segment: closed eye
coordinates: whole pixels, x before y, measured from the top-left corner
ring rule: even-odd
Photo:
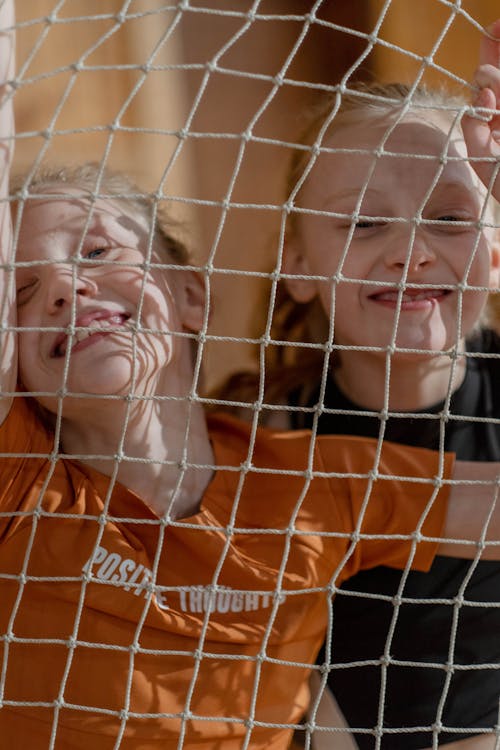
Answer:
[[[17,307],[27,302],[30,298],[35,289],[37,282],[35,278],[22,284],[16,289],[16,299]]]
[[[451,214],[442,214],[437,216],[429,222],[430,225],[434,225],[436,230],[439,230],[451,232],[466,232],[477,227],[475,219],[469,215]]]

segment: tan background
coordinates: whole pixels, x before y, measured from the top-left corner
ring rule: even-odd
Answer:
[[[460,13],[436,0],[394,0],[382,18],[383,0],[329,0],[321,5],[315,22],[305,27],[303,17],[315,4],[296,0],[263,0],[258,6],[259,18],[249,19],[250,0],[192,1],[188,12],[168,11],[164,0],[17,0],[19,88],[16,95],[17,141],[16,166],[23,170],[37,160],[72,161],[109,159],[110,165],[130,171],[147,190],[163,189],[173,214],[184,222],[186,237],[195,245],[199,261],[212,263],[211,287],[214,303],[210,333],[224,337],[259,336],[262,326],[261,282],[253,275],[272,269],[276,253],[283,177],[290,144],[300,127],[303,115],[325,87],[337,83],[351,66],[356,67],[353,76],[409,81],[422,74],[427,81],[446,81],[459,87],[472,78],[481,28],[498,16],[498,0],[463,1]],[[249,361],[250,347],[226,341],[209,345],[207,364],[210,385]],[[218,14],[206,12],[206,7],[222,12]]]

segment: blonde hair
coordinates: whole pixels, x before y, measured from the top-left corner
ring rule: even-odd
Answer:
[[[21,202],[27,202],[32,196],[49,193],[64,198],[64,188],[76,188],[89,193],[91,197],[113,200],[143,218],[152,234],[153,243],[165,253],[167,262],[177,265],[190,265],[193,261],[187,246],[172,234],[172,228],[176,226],[158,200],[156,196],[141,190],[126,173],[105,168],[93,161],[78,165],[64,166],[43,166],[33,175],[29,172],[16,175],[11,179],[10,188],[14,211]],[[48,430],[53,431],[55,420],[54,415],[32,397],[27,397],[27,401]],[[193,341],[192,348],[194,358],[197,344]]]
[[[191,255],[184,243],[172,235],[172,229],[177,226],[170,217],[156,195],[142,191],[127,174],[103,166],[95,162],[87,162],[79,165],[61,166],[51,165],[42,167],[33,175],[26,173],[14,176],[11,181],[11,194],[15,203],[28,200],[32,196],[54,189],[55,194],[64,193],[64,187],[73,187],[87,191],[93,197],[113,200],[134,211],[144,219],[152,231],[154,243],[165,250],[170,260],[180,265],[188,265],[192,260]],[[61,190],[57,191],[59,185]]]
[[[467,99],[444,88],[413,87],[399,83],[356,83],[347,90],[330,95],[311,112],[291,155],[285,181],[285,196],[287,201],[296,194],[298,185],[304,182],[304,174],[309,162],[327,138],[340,129],[368,121],[372,123],[408,113],[425,118],[425,113],[438,111],[450,121],[450,127],[459,126],[461,113],[467,105]],[[324,365],[325,353],[321,348],[270,345],[266,351],[266,380],[265,387],[266,401],[270,403],[284,403],[293,392],[299,393],[299,403],[305,403],[316,387]],[[298,303],[290,295],[283,280],[278,285],[271,330],[271,340],[313,343],[326,342],[328,333],[328,318],[317,298],[307,303]],[[217,398],[252,402],[257,398],[259,375],[237,372],[217,392]],[[299,231],[300,213],[291,209],[287,219],[287,237],[292,237]],[[494,315],[490,306],[484,319],[494,326]],[[335,364],[331,358],[330,367]]]
[[[287,197],[293,193],[297,184],[302,177],[313,152],[318,148],[336,131],[351,126],[361,124],[368,120],[374,123],[402,114],[407,107],[410,114],[424,117],[426,112],[442,112],[444,116],[448,116],[451,124],[467,104],[465,98],[457,94],[453,94],[443,88],[429,88],[425,86],[414,88],[402,83],[355,83],[343,93],[339,92],[328,96],[310,113],[305,126],[297,140],[296,147],[292,154],[286,176],[285,193]],[[293,234],[298,221],[298,215],[291,212],[289,220],[289,228]]]

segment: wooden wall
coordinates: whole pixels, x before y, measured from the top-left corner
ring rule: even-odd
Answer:
[[[25,169],[36,159],[59,161],[108,158],[113,166],[127,170],[148,190],[162,185],[173,214],[185,223],[184,235],[195,245],[199,259],[213,262],[212,289],[215,298],[210,332],[220,336],[259,335],[262,325],[261,281],[247,275],[269,270],[275,256],[283,177],[290,149],[283,144],[294,140],[304,114],[325,86],[336,83],[356,60],[365,57],[355,76],[375,76],[387,80],[411,80],[425,68],[425,79],[470,80],[475,66],[480,27],[498,15],[498,0],[467,0],[459,13],[438,0],[393,0],[382,21],[383,0],[326,0],[299,45],[305,22],[297,17],[309,12],[314,3],[300,0],[262,0],[257,11],[263,17],[250,23],[245,15],[254,4],[248,0],[192,0],[190,12],[167,10],[164,0],[18,0],[18,65],[21,81],[16,97],[18,140],[16,158],[17,169]],[[225,343],[210,345],[208,361],[209,385],[250,360],[249,346]],[[371,48],[369,35],[376,28],[379,41]],[[276,78],[280,73],[290,82],[276,87]],[[179,131],[189,130],[180,150]],[[413,57],[391,48],[391,44],[410,51]],[[252,128],[250,141],[241,137]],[[206,12],[208,7],[222,12],[218,14]],[[224,201],[234,204],[228,211]]]

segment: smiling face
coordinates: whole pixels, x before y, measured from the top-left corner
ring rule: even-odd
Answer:
[[[390,120],[354,124],[335,133],[325,143],[326,147],[353,150],[349,152],[320,155],[298,198],[300,207],[330,214],[321,216],[306,213],[297,218],[297,232],[288,240],[284,269],[285,273],[337,277],[339,281],[292,280],[288,282],[289,291],[298,302],[306,302],[319,294],[325,312],[334,316],[334,339],[337,344],[386,348],[393,342],[400,349],[417,349],[432,353],[447,350],[459,337],[463,338],[477,322],[487,298],[487,291],[467,288],[462,294],[460,286],[485,288],[498,285],[498,250],[492,228],[477,228],[486,194],[466,161],[463,139],[454,136],[448,145],[450,123],[437,114],[408,118],[395,127],[384,146],[384,153],[376,157],[367,152],[378,148],[391,124]],[[488,210],[483,220],[492,222],[492,215]],[[366,153],[354,153],[361,147]],[[349,354],[342,352],[341,362]]]
[[[21,382],[27,391],[54,394],[62,388],[74,393],[105,395],[127,395],[132,387],[138,394],[158,392],[159,383],[166,373],[169,395],[177,395],[189,386],[189,340],[175,336],[175,332],[195,330],[202,320],[203,290],[197,278],[189,272],[144,267],[148,243],[148,230],[144,219],[116,201],[99,199],[92,205],[82,191],[64,186],[65,199],[42,193],[24,206],[16,260],[21,263],[17,272],[19,371]],[[58,400],[51,395],[36,397],[50,411],[56,411]],[[169,263],[155,248],[151,258],[152,263]],[[79,398],[82,409],[89,403]],[[56,187],[54,192],[61,193],[64,188]]]

